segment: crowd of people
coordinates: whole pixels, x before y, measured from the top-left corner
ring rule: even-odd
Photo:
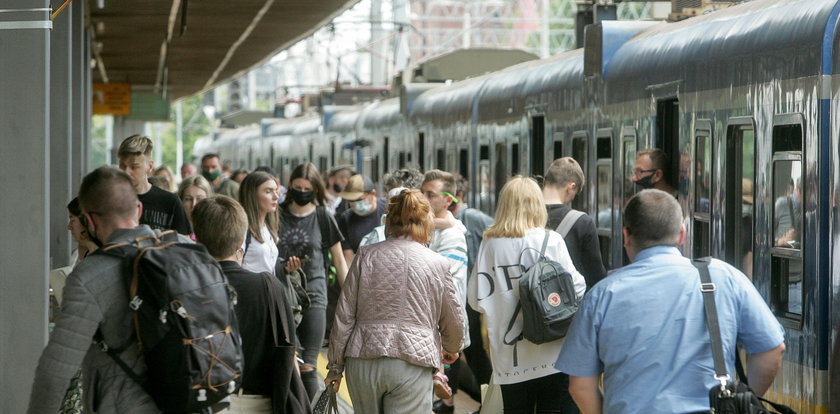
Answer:
[[[39,361],[28,412],[160,413],[142,385],[132,379],[103,351],[101,344],[126,345],[120,349],[121,358],[141,379],[147,368],[135,340],[131,309],[119,259],[93,253],[104,246],[176,230],[184,243],[200,243],[219,264],[237,295],[236,313],[245,356],[240,391],[232,394],[226,413],[305,412],[327,386],[337,390],[345,378],[355,413],[454,413],[454,395],[461,389],[483,405],[482,413],[709,413],[708,390],[716,383],[698,273],[680,250],[685,233],[681,208],[664,178],[665,159],[660,150],[640,151],[632,180],[644,189],[629,200],[624,210],[624,247],[633,264],[607,273],[602,260],[594,219],[570,207],[587,182],[579,164],[569,156],[553,161],[540,181],[522,176],[511,177],[498,194],[495,217],[491,217],[465,203],[470,184],[466,178],[439,169],[424,172],[409,168],[388,172],[379,191],[370,178],[343,164],[321,173],[311,162],[296,166],[285,184],[270,167],[233,171],[217,154],[204,154],[198,171],[192,163],[181,167],[181,183],[167,167],[153,168],[152,143],[146,136],[128,136],[119,148],[119,168],[103,166],[85,176],[76,198],[68,205],[69,229],[78,245],[78,262],[50,281],[61,311],[55,311],[53,334]],[[750,384],[758,395],[770,387],[784,352],[784,331],[748,278],[739,269],[713,259],[709,267],[716,294],[727,367],[732,374],[738,345],[747,353]],[[542,258],[558,263],[571,278],[579,310],[565,337],[539,344],[521,338],[523,316],[518,312],[522,274]],[[308,298],[298,322],[283,325],[279,335],[294,355],[282,370],[275,361],[276,325],[272,325],[272,306],[280,306],[292,322],[292,304],[272,293],[294,275],[301,278]],[[317,359],[326,342],[328,372],[322,383],[316,371]],[[477,384],[500,390],[501,405],[483,399]],[[274,386],[294,391],[276,394]],[[299,398],[299,404],[276,400]]]

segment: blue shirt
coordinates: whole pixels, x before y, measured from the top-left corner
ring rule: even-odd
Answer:
[[[708,390],[716,384],[709,336],[705,321],[704,306],[698,271],[675,247],[657,246],[639,252],[634,262],[603,279],[588,292],[572,324],[555,366],[559,370],[573,376],[589,377],[604,373],[604,413],[683,413],[709,409]],[[709,267],[712,280],[716,285],[716,302],[728,371],[733,374],[736,342],[743,345],[748,354],[765,352],[779,346],[784,340],[784,330],[748,278],[732,266],[714,259]]]

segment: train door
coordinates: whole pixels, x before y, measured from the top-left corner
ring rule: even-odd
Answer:
[[[606,269],[611,269],[613,263],[612,254],[613,248],[612,244],[613,236],[613,191],[612,136],[611,129],[600,129],[596,141],[596,192],[597,196],[596,205],[596,225],[603,263]]]
[[[729,118],[727,130],[726,147],[726,156],[727,172],[725,176],[725,189],[726,198],[725,202],[724,227],[725,238],[723,242],[724,249],[723,254],[724,260],[740,270],[751,279],[753,278],[753,252],[755,228],[755,209],[754,202],[755,198],[754,185],[756,176],[755,171],[755,129],[752,119],[748,117]]]
[[[772,143],[773,150],[771,179],[773,204],[772,209],[772,224],[770,237],[771,273],[770,307],[785,326],[801,330],[804,274],[803,270],[804,254],[807,250],[803,244],[805,240],[802,230],[805,217],[803,203],[810,195],[805,193],[806,183],[804,174],[803,151],[803,121],[800,114],[777,116],[774,120]]]
[[[588,157],[588,134],[584,131],[577,131],[572,134],[572,158],[578,162],[582,169],[585,176],[590,176]],[[589,213],[588,209],[589,205],[589,197],[583,194],[575,198],[571,206],[575,209]]]
[[[622,184],[622,200],[620,204],[622,207],[636,192],[636,186],[631,180],[634,172],[637,148],[637,139],[635,126],[625,126],[622,130],[622,139],[621,156],[623,161],[622,168],[622,176],[621,180]],[[622,247],[622,262],[625,266],[631,262],[625,251]],[[618,217],[624,218],[623,214]],[[622,226],[615,226],[619,228]]]
[[[694,189],[693,194],[692,243],[693,258],[708,257],[711,253],[711,216],[712,206],[711,197],[713,193],[712,166],[713,164],[711,122],[707,120],[697,120],[695,124],[694,145],[693,180]],[[688,167],[681,165],[681,170]]]
[[[545,148],[545,117],[541,115],[531,117],[531,132],[529,149],[529,159],[530,157],[529,167],[530,175],[534,176],[538,175],[542,176],[545,172],[545,157],[546,153]]]

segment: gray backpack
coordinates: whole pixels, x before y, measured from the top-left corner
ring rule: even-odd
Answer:
[[[578,309],[580,303],[576,296],[571,274],[559,263],[546,257],[545,252],[549,238],[549,230],[547,230],[536,263],[526,270],[519,279],[519,288],[520,300],[509,323],[504,339],[506,344],[511,345],[523,338],[535,344],[540,344],[553,341],[564,337],[574,316]],[[509,342],[507,338],[520,311],[523,316],[523,329],[521,334]],[[531,248],[526,248],[520,255],[520,264],[523,253],[528,250],[536,250]]]

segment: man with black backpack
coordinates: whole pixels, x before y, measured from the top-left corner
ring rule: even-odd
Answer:
[[[120,259],[106,255],[93,254],[78,265],[67,279],[61,315],[57,321],[50,340],[39,361],[32,390],[28,412],[32,414],[56,413],[72,379],[81,365],[83,375],[84,405],[86,412],[143,414],[160,412],[151,396],[92,341],[98,329],[107,343],[120,345],[128,342],[135,336],[125,279],[127,270]],[[155,237],[154,233],[147,225],[137,225],[142,208],[135,193],[131,178],[125,173],[113,167],[107,166],[97,169],[86,176],[81,185],[79,200],[89,236],[96,244],[126,242],[142,237]],[[146,365],[139,347],[133,341],[121,354],[121,359],[139,375],[146,373]]]
[[[570,157],[563,157],[555,160],[549,167],[544,176],[543,194],[548,214],[547,228],[555,230],[562,235],[576,269],[584,276],[588,290],[606,276],[606,270],[603,264],[595,223],[591,217],[582,211],[573,209],[571,205],[575,198],[580,192],[585,180],[583,171],[577,161]]]

